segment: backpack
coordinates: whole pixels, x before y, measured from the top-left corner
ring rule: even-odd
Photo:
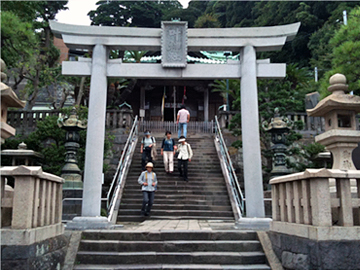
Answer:
[[[151,136],[152,143],[155,143],[155,140],[153,136]],[[142,141],[140,142],[143,143],[144,143],[144,141],[146,137],[143,137]]]
[[[147,173],[149,172],[145,172],[145,182],[148,183]],[[157,183],[154,187],[154,191],[158,190],[157,189]],[[154,176],[155,174],[153,171],[152,173],[152,177],[154,180]]]

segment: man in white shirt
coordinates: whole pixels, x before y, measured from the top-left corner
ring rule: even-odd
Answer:
[[[185,105],[182,105],[180,110],[179,110],[177,115],[178,133],[178,138],[180,138],[183,129],[183,135],[186,139],[187,133],[187,123],[189,123],[190,118],[190,114],[188,110],[186,110]]]
[[[191,162],[191,159],[193,155],[193,152],[191,147],[190,144],[186,143],[185,137],[183,136],[181,136],[179,140],[179,144],[180,143],[177,148],[178,153],[179,151],[178,158],[178,170],[180,174],[180,177],[183,177],[184,181],[188,181],[188,162]]]

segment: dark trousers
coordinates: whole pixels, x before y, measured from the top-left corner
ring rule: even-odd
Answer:
[[[142,158],[142,170],[145,171],[146,169],[145,167],[147,162],[153,162],[151,155],[151,149],[147,150],[149,149],[143,149]],[[148,159],[148,161],[145,160]]]
[[[141,212],[142,214],[149,215],[154,201],[154,192],[144,191],[142,191],[143,195],[143,200]]]
[[[178,159],[178,170],[180,174],[180,176],[184,176],[183,177],[186,182],[188,179],[188,159],[184,160],[180,159]]]

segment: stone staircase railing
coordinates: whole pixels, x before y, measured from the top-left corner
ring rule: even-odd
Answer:
[[[218,120],[217,116],[215,116],[215,137],[214,141],[215,145],[221,165],[222,171],[225,178],[228,191],[234,215],[236,220],[238,220],[244,216],[245,209],[244,206],[244,197],[239,183],[234,169],[224,140],[222,134],[220,126]]]
[[[349,240],[360,239],[360,171],[352,170],[347,171],[331,169],[308,169],[304,172],[275,178],[270,181],[272,188],[272,203],[273,221],[271,226],[271,230],[276,232],[288,234],[315,240]],[[332,192],[333,188],[330,188],[330,180],[335,181],[335,192]],[[356,180],[356,187],[352,191],[350,182]]]
[[[129,169],[138,139],[138,117],[136,116],[131,130],[120,158],[118,166],[111,185],[107,195],[107,207],[108,219],[112,224],[116,223],[117,216],[119,208],[126,177]]]

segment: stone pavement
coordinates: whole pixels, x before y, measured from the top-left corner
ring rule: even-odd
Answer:
[[[158,231],[181,230],[181,231],[188,230],[205,230],[209,231],[216,230],[234,230],[235,225],[234,221],[222,220],[197,220],[175,219],[168,219],[164,220],[146,220],[140,223],[132,222],[121,222],[117,225],[123,225],[123,227],[118,228],[122,230],[133,231],[142,231],[140,232],[149,231]]]

